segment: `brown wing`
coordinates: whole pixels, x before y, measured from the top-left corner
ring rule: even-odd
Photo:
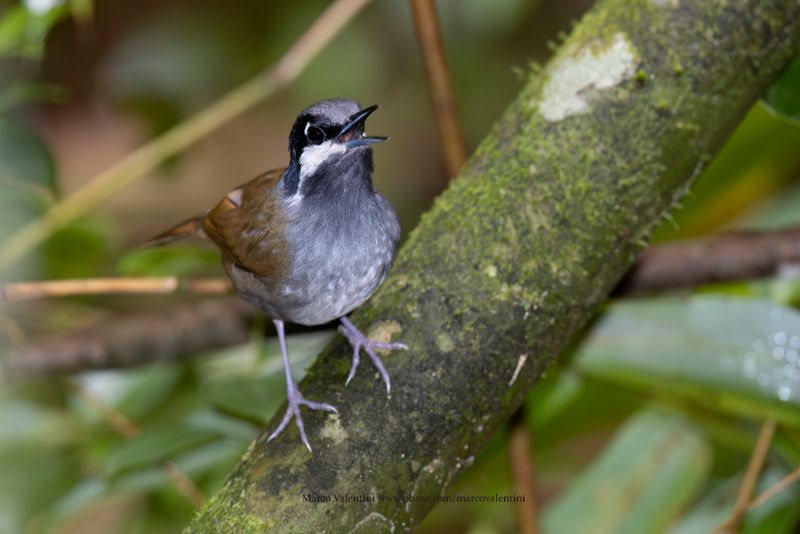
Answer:
[[[284,169],[277,169],[266,172],[227,194],[216,206],[209,211],[203,221],[203,230],[221,249],[226,258],[260,277],[271,279],[279,279],[287,266],[287,251],[285,237],[285,219],[280,208],[278,193],[276,188]]]

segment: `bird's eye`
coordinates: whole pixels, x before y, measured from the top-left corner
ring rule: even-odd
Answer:
[[[319,144],[325,141],[326,137],[324,131],[320,127],[310,124],[306,128],[306,136],[308,140],[311,144]]]

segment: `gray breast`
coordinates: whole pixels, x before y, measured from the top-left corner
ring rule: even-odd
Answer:
[[[383,281],[394,259],[401,230],[394,209],[380,195],[372,194],[368,198],[362,197],[357,207],[346,203],[325,206],[328,209],[311,209],[293,214],[292,221],[287,226],[287,239],[290,245],[290,261],[289,276],[279,283],[268,283],[230,265],[228,271],[242,296],[257,305],[274,318],[306,325],[322,324],[347,314],[367,300]]]

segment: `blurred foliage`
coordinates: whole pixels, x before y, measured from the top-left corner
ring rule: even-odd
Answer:
[[[765,98],[765,101],[769,109],[778,115],[796,121],[800,121],[800,58],[795,58],[789,65],[769,90]]]
[[[761,420],[775,416],[781,424],[760,491],[800,464],[800,283],[793,277],[769,280],[708,286],[683,295],[609,304],[560,368],[551,370],[525,401],[546,532],[638,532],[706,533],[728,515]],[[126,370],[82,373],[69,382],[57,379],[3,385],[0,399],[0,532],[178,532],[193,512],[189,502],[165,471],[164,462],[174,462],[207,496],[212,494],[285,397],[285,387],[275,339],[264,340],[260,327],[254,329],[252,342],[181,363]],[[87,103],[133,118],[148,136],[161,132],[277,58],[327,2],[145,2],[133,6],[77,0],[28,0],[0,10],[0,240],[46,211],[66,188],[50,150],[64,140],[49,114],[55,107],[85,114]],[[400,2],[378,2],[323,52],[269,112],[298,109],[323,96],[350,96],[372,103],[379,94],[393,132],[398,148],[379,165],[391,178],[381,189],[396,197],[407,230],[437,191],[438,148],[407,4]],[[706,169],[680,211],[655,234],[658,240],[704,235],[728,227],[769,228],[800,223],[800,127],[800,63],[795,60]],[[519,83],[511,69],[548,56],[547,47],[591,2],[498,1],[438,2],[466,137],[474,144],[515,93]],[[158,249],[133,249],[128,228],[136,222],[113,212],[93,214],[66,227],[3,279],[79,277],[112,274],[147,276],[220,274],[218,252],[198,244]],[[130,299],[76,299],[0,310],[0,341],[58,332],[132,309],[161,307],[162,300]],[[516,530],[510,503],[440,504],[417,531],[502,533]],[[505,432],[500,431],[451,492],[472,495],[513,493]],[[792,486],[746,516],[743,533],[789,533],[797,530],[799,487]],[[333,332],[290,335],[289,344],[296,379]],[[88,398],[132,422],[135,434],[125,439]],[[158,224],[174,222],[185,198],[178,192]],[[282,129],[270,142],[285,150]],[[181,166],[173,165],[160,175],[173,178]],[[265,131],[249,130],[237,142]],[[135,211],[147,208],[140,196]],[[85,56],[91,46],[102,52]]]

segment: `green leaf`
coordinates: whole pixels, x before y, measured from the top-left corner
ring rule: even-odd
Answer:
[[[248,444],[258,435],[258,427],[205,408],[193,413],[186,419],[186,423],[192,427],[197,429],[210,431],[234,440]]]
[[[91,277],[101,271],[108,263],[112,256],[111,247],[114,237],[108,222],[95,218],[83,217],[54,232],[45,245],[48,278],[54,279]]]
[[[786,68],[774,84],[770,87],[764,100],[767,108],[776,115],[794,121],[800,121],[800,58],[795,58]]]
[[[175,390],[182,374],[182,367],[175,365],[153,365],[146,368],[134,370],[125,376],[130,380],[126,386],[124,392],[114,404],[117,410],[134,420],[140,420],[154,410],[163,405]]]
[[[15,400],[11,399],[0,402],[0,453],[6,449],[16,447],[23,447],[35,444],[41,448],[58,446],[75,441],[77,431],[76,422],[64,414],[48,408],[19,399]]]
[[[154,466],[168,459],[172,459],[179,453],[208,442],[217,437],[217,433],[209,430],[195,428],[184,423],[153,426],[143,429],[141,433],[132,439],[122,442],[109,454],[106,464],[106,470],[109,475],[113,476],[127,470],[144,467]]]
[[[638,413],[625,424],[602,453],[556,501],[545,509],[544,524],[546,532],[559,533],[565,532],[631,534],[661,533],[680,511],[700,490],[710,467],[711,453],[702,433],[683,417],[660,409],[648,408]]]
[[[32,186],[36,185],[55,193],[57,189],[55,177],[55,167],[49,151],[36,132],[23,121],[10,115],[0,115],[0,183],[19,183]]]
[[[280,356],[277,339],[273,337],[263,342],[259,341],[215,352],[214,357],[201,360],[195,363],[197,369],[208,381],[219,381],[223,378],[238,377],[274,377],[283,381],[283,366]],[[322,330],[315,332],[296,334],[287,336],[287,349],[289,353],[294,378],[298,381],[304,376],[306,367],[336,334],[336,330]]]
[[[643,301],[624,301],[612,304],[592,328],[575,354],[575,366],[588,375],[638,388],[657,389],[672,395],[680,395],[714,408],[761,419],[774,417],[783,422],[800,424],[800,313],[793,309],[776,305],[768,301],[720,296],[702,295],[682,299],[662,298]]]
[[[232,468],[245,452],[249,444],[227,439],[219,439],[191,448],[176,456],[170,458],[189,478],[196,479],[208,473],[214,473],[220,470],[224,471],[223,476]],[[115,491],[146,491],[150,492],[167,487],[171,484],[163,470],[158,466],[152,466],[137,469],[117,476],[109,487]]]
[[[545,378],[539,382],[529,396],[526,405],[531,422],[538,427],[545,425],[556,418],[579,397],[583,383],[583,377],[573,372],[566,371],[559,373],[551,373]]]
[[[66,451],[55,451],[49,447],[42,447],[33,442],[23,447],[19,447],[13,450],[3,450],[0,456],[0,532],[25,532],[30,530],[24,527],[35,513],[48,507],[61,495],[68,490],[78,474],[74,464]]]
[[[139,249],[126,254],[118,264],[118,269],[121,274],[128,276],[180,276],[197,275],[201,273],[218,273],[221,264],[218,251],[212,248],[207,247],[183,245],[160,248]]]
[[[209,386],[207,397],[216,408],[226,413],[263,424],[268,421],[285,397],[285,386],[279,376],[275,376],[256,380],[242,378],[226,380]]]
[[[0,241],[6,238],[29,221],[39,216],[45,212],[50,203],[50,199],[42,190],[15,183],[5,183],[0,180]]]
[[[24,35],[30,16],[27,10],[22,6],[14,6],[3,13],[0,19],[0,55],[5,55],[16,47]]]

